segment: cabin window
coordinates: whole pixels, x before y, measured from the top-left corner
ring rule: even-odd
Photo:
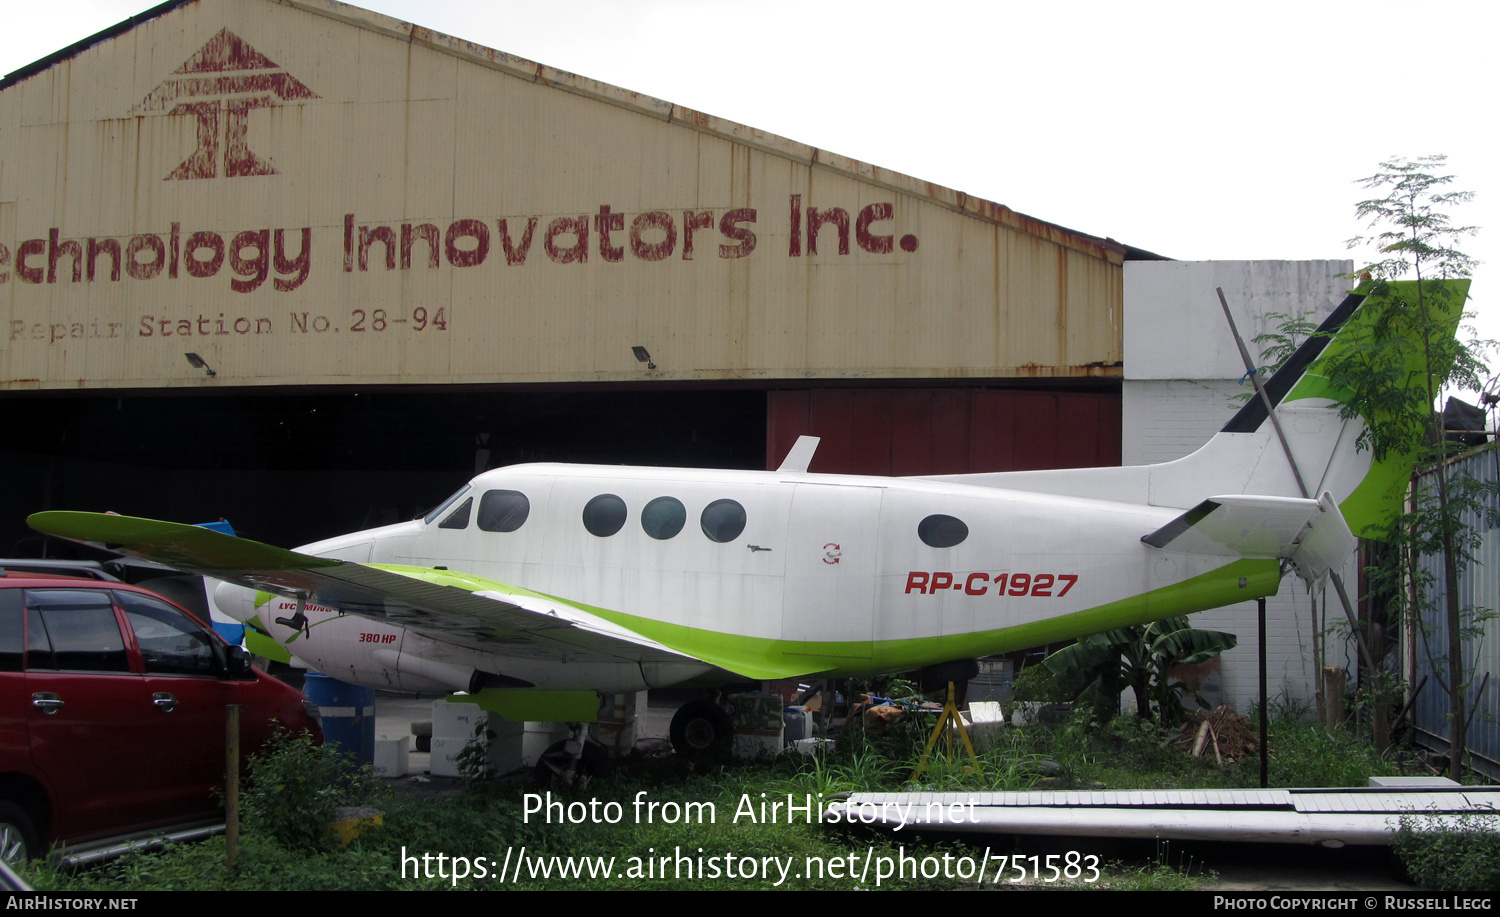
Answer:
[[[481,530],[493,532],[514,532],[525,523],[529,513],[529,501],[523,493],[507,490],[487,491],[480,500],[476,522]]]
[[[466,484],[461,488],[450,496],[424,517],[425,523],[430,524],[438,518],[446,510],[453,505],[466,493],[470,490],[470,485]]]
[[[598,537],[609,537],[620,531],[626,521],[627,511],[625,503],[619,496],[612,494],[602,494],[591,499],[585,506],[582,516],[585,527],[592,534]]]
[[[918,537],[927,545],[937,548],[945,548],[955,546],[963,542],[968,537],[968,527],[963,521],[951,516],[940,514],[933,514],[923,519],[917,527]]]
[[[710,539],[719,543],[730,543],[741,534],[746,524],[746,514],[744,508],[738,502],[728,499],[720,499],[711,503],[704,509],[700,519],[703,532]]]
[[[439,524],[439,528],[448,529],[464,529],[468,527],[473,503],[472,498],[466,500],[455,510],[451,513]]]
[[[662,540],[670,539],[680,533],[686,523],[686,511],[682,502],[668,495],[654,499],[647,503],[641,514],[641,524],[644,531],[653,539]]]

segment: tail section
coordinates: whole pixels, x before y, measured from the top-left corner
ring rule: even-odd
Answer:
[[[1181,460],[1152,467],[1152,504],[1174,505],[1203,491],[1312,498],[1328,493],[1354,535],[1385,525],[1398,513],[1416,458],[1415,444],[1381,450],[1373,447],[1368,414],[1374,411],[1370,399],[1336,387],[1325,374],[1327,366],[1380,349],[1378,359],[1398,355],[1384,395],[1427,403],[1429,373],[1422,342],[1412,322],[1399,320],[1404,311],[1415,310],[1416,282],[1396,282],[1371,295],[1351,294],[1268,382],[1266,388],[1302,480],[1300,487],[1263,404],[1258,398],[1247,403],[1205,447]],[[1454,339],[1469,281],[1450,281],[1454,295],[1450,302],[1428,302],[1447,341]]]
[[[1355,536],[1389,521],[1398,510],[1416,457],[1414,451],[1389,450],[1377,457],[1369,442],[1366,409],[1350,392],[1335,389],[1321,368],[1369,347],[1377,338],[1404,356],[1405,363],[1393,385],[1426,401],[1428,373],[1421,340],[1400,321],[1391,320],[1415,300],[1416,283],[1397,281],[1370,295],[1351,293],[1269,381],[1266,387],[1303,483],[1298,481],[1260,399],[1246,403],[1204,447],[1182,459],[1157,465],[942,476],[933,479],[966,484],[1180,508],[1190,517],[1208,501],[1232,495],[1295,500],[1313,516],[1336,509]],[[1468,281],[1452,281],[1450,302],[1429,306],[1440,310],[1444,333],[1452,339],[1467,295]],[[1282,513],[1279,509],[1241,500],[1238,512]],[[1167,540],[1171,533],[1153,533]]]

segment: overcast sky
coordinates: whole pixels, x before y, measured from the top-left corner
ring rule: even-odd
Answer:
[[[1367,196],[1355,183],[1389,157],[1447,153],[1455,188],[1477,192],[1476,200],[1455,212],[1455,222],[1483,228],[1464,249],[1490,265],[1500,265],[1500,145],[1495,142],[1500,81],[1489,61],[1500,21],[1500,4],[1445,2],[1262,2],[1257,4],[1036,2],[754,0],[735,4],[718,0],[363,0],[359,6],[983,197],[1044,220],[1181,259],[1371,259],[1371,248],[1348,250],[1344,242],[1365,229],[1354,219],[1354,204]],[[150,0],[80,0],[27,4],[11,1],[0,37],[0,72],[9,72],[151,6]],[[1484,336],[1500,339],[1500,308],[1485,284],[1491,267],[1476,270],[1473,302]]]

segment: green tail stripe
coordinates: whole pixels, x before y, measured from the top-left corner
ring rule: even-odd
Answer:
[[[1316,363],[1298,382],[1286,398],[1286,402],[1310,398],[1325,398],[1343,404],[1351,399],[1353,393],[1336,387],[1318,369],[1330,360],[1343,357],[1369,339],[1382,315],[1392,308],[1416,308],[1405,304],[1415,301],[1419,284],[1415,280],[1385,283],[1363,301],[1359,309],[1331,340]],[[1364,480],[1339,505],[1353,534],[1360,535],[1388,524],[1400,510],[1406,488],[1416,461],[1414,450],[1398,453],[1389,453],[1374,461]],[[1452,338],[1458,329],[1471,281],[1465,279],[1445,281],[1449,291],[1445,298],[1427,293],[1426,300],[1438,318],[1438,334]],[[1428,371],[1421,341],[1410,340],[1404,348],[1406,385],[1426,399]]]
[[[588,606],[577,606],[704,661],[753,679],[772,679],[804,674],[851,675],[909,669],[946,661],[995,654],[1071,639],[1082,633],[1098,632],[1275,594],[1282,579],[1278,560],[1241,559],[1186,581],[1115,602],[1042,621],[979,632],[897,640],[819,642],[774,640],[703,630]]]

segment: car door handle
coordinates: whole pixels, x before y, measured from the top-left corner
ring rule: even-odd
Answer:
[[[175,696],[170,693],[164,692],[155,692],[151,703],[169,713],[176,709],[179,703]]]
[[[64,706],[64,702],[58,694],[47,692],[37,692],[32,695],[32,705],[42,710],[45,715],[54,715]]]

